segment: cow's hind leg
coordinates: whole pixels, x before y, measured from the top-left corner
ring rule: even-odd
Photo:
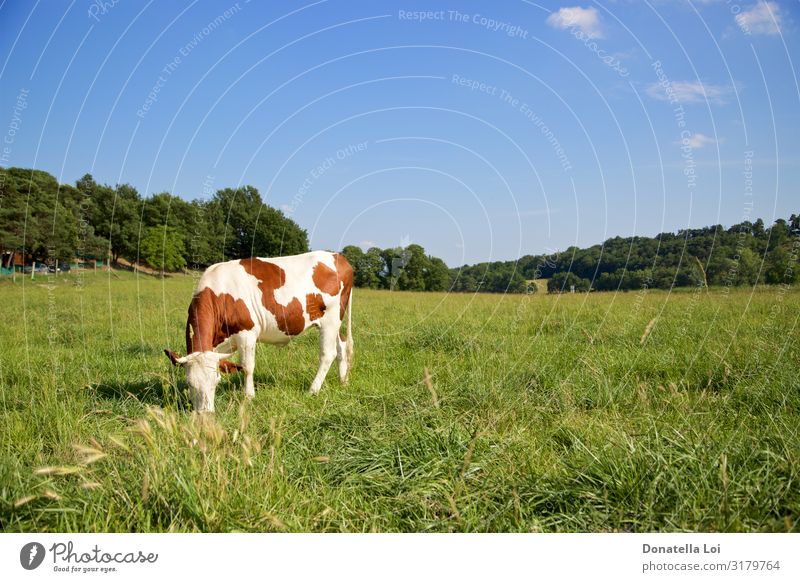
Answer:
[[[329,320],[320,326],[320,343],[319,366],[318,371],[310,387],[310,394],[314,395],[318,393],[335,357],[337,356],[338,328],[334,320]]]
[[[349,371],[349,363],[347,353],[346,339],[342,337],[341,332],[337,332],[337,342],[336,340],[338,368],[340,380],[342,384],[346,385],[348,381]]]
[[[240,360],[245,372],[245,396],[252,399],[255,395],[254,380],[255,355],[257,339],[249,334],[241,334],[237,341],[240,353]]]
[[[348,382],[349,376],[353,363],[354,350],[353,341],[352,314],[352,301],[353,297],[351,289],[349,299],[347,306],[347,337],[344,336],[341,330],[342,322],[337,326],[338,330],[337,335],[337,357],[339,364],[339,375],[341,383],[345,386]]]

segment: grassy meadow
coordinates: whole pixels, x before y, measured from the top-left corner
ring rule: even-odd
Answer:
[[[318,398],[305,393],[317,368],[317,331],[312,329],[285,348],[258,345],[255,401],[244,401],[241,377],[229,377],[218,388],[215,416],[191,414],[183,374],[172,369],[161,350],[166,346],[183,353],[183,328],[194,279],[185,275],[163,279],[128,273],[86,273],[1,281],[0,391],[0,528],[4,531],[289,531],[383,532],[694,531],[800,531],[800,459],[799,292],[785,289],[695,290],[519,296],[354,291],[355,366],[349,387],[340,386],[334,365]]]

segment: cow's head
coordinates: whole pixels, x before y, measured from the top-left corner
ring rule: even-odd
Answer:
[[[185,367],[187,379],[190,389],[190,395],[195,412],[213,412],[216,387],[220,380],[220,361],[231,356],[231,354],[221,353],[211,351],[197,352],[181,357],[168,350],[164,351],[174,365]]]

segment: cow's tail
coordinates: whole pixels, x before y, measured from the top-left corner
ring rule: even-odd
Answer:
[[[352,323],[352,309],[354,289],[351,290],[347,308],[347,337],[345,343],[345,353],[348,364],[348,369],[353,366],[354,356],[354,345]]]

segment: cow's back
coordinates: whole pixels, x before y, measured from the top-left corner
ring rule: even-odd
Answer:
[[[352,270],[344,257],[338,254],[324,251],[314,251],[294,256],[268,258],[258,257],[224,262],[213,265],[206,270],[198,282],[194,296],[198,297],[209,290],[222,299],[219,303],[247,309],[253,324],[248,330],[238,326],[240,331],[253,331],[260,341],[271,343],[285,343],[311,326],[319,324],[324,316],[334,311],[343,313],[343,289],[348,299],[352,282]],[[224,311],[216,317],[226,318]],[[244,319],[238,313],[237,320]]]

